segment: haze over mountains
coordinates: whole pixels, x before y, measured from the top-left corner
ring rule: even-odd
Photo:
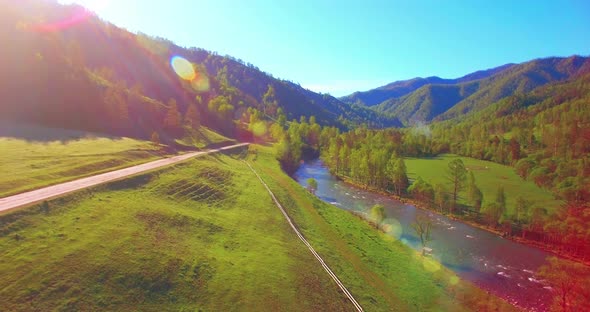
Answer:
[[[560,58],[556,57],[534,60],[520,64],[507,64],[494,68],[475,72],[456,79],[443,79],[438,77],[418,78],[396,82],[371,90],[363,92],[356,92],[340,99],[349,104],[355,104],[368,106],[380,112],[397,117],[406,125],[441,120],[451,119],[474,111],[478,111],[501,99],[514,94],[524,94],[538,87],[549,83],[561,81],[587,73],[590,69],[590,60],[586,57],[572,56],[567,58]]]

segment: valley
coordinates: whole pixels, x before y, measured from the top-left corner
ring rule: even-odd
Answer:
[[[590,159],[590,55],[584,37],[590,24],[580,13],[590,10],[585,3],[477,3],[368,3],[280,2],[170,1],[0,0],[0,154],[0,311],[24,311],[590,311]]]

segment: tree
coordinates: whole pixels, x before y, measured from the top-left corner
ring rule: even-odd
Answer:
[[[407,169],[403,158],[396,158],[391,169],[391,179],[395,189],[396,195],[400,196],[405,193],[409,185],[409,180],[407,176]]]
[[[271,84],[269,84],[267,90],[263,96],[262,102],[263,102],[264,107],[263,109],[265,113],[269,115],[273,115],[276,114],[278,103],[276,99],[276,96],[274,88]]]
[[[411,224],[412,227],[420,239],[422,247],[423,247],[422,251],[422,255],[425,255],[427,243],[432,240],[431,234],[432,222],[427,218],[420,216],[416,218],[415,222]]]
[[[155,131],[154,131],[151,136],[151,140],[154,145],[158,146],[160,145],[160,141],[159,134]]]
[[[185,115],[185,124],[187,124],[196,129],[200,127],[200,118],[199,113],[195,104],[190,104]]]
[[[444,186],[443,184],[438,183],[434,185],[434,200],[435,204],[442,213],[448,206],[450,199],[448,192]]]
[[[180,121],[181,116],[178,110],[176,100],[172,98],[168,101],[168,107],[166,115],[164,121],[164,128],[169,131],[171,132],[175,132],[179,130],[181,125]]]
[[[483,200],[483,195],[481,191],[477,186],[476,184],[474,175],[472,171],[470,171],[468,180],[467,185],[468,200],[470,204],[474,207],[476,211],[480,211]]]
[[[377,204],[371,208],[371,216],[375,222],[378,227],[381,223],[382,223],[385,218],[385,209],[383,205]]]
[[[531,206],[531,202],[527,200],[521,196],[516,197],[515,214],[516,221],[520,223],[522,218],[528,214],[529,207]]]
[[[434,191],[431,185],[423,180],[421,177],[418,177],[412,184],[408,189],[408,192],[415,198],[423,202],[431,202],[434,197]]]
[[[467,171],[462,160],[458,158],[456,158],[449,163],[447,173],[447,179],[451,182],[452,188],[452,206],[451,213],[454,213],[458,197],[458,193],[463,190]]]
[[[553,305],[554,310],[565,311],[590,311],[590,292],[587,286],[590,279],[590,270],[582,264],[560,259],[556,257],[550,257],[547,264],[543,266],[539,269],[538,274],[541,278],[546,279],[551,285],[555,294]]]
[[[497,190],[496,196],[496,200],[495,200],[502,212],[502,213],[506,211],[506,197],[503,186],[499,186]]]
[[[503,212],[500,206],[497,202],[492,202],[486,204],[483,209],[487,224],[496,227],[501,217]]]
[[[306,182],[307,182],[308,189],[313,195],[317,191],[318,185],[317,181],[313,178],[308,178]]]
[[[108,119],[110,121],[111,125],[115,131],[120,131],[124,129],[128,126],[129,120],[128,105],[125,97],[123,89],[121,86],[115,84],[107,88],[105,92],[103,101],[104,101],[106,108]]]
[[[510,150],[512,162],[513,164],[519,161],[521,155],[520,151],[520,147],[521,148],[519,143],[516,139],[515,137],[512,137],[510,141]]]

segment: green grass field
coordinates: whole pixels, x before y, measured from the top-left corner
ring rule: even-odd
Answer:
[[[216,145],[224,143],[231,144],[237,143],[233,140],[226,137],[207,128],[203,126],[198,129],[186,128],[186,135],[182,138],[176,140],[176,143],[181,145],[200,148],[204,148],[211,145]]]
[[[0,125],[14,130],[18,135],[4,137],[0,131],[0,173],[0,197],[11,195],[83,177],[114,170],[138,164],[166,156],[164,152],[150,142],[127,138],[116,138],[73,130],[54,129],[25,125]],[[187,135],[177,143],[190,147],[203,148],[224,143],[231,144],[236,142],[204,127],[197,130],[187,128]],[[28,136],[33,138],[20,138]]]
[[[555,199],[550,192],[542,189],[530,181],[526,181],[517,175],[512,167],[466,157],[461,157],[454,155],[449,154],[431,158],[409,158],[405,160],[408,171],[408,175],[412,180],[420,176],[431,184],[440,183],[450,185],[446,177],[446,171],[448,167],[448,163],[455,158],[460,158],[468,169],[474,173],[476,183],[481,190],[484,196],[484,202],[495,200],[496,193],[499,186],[503,186],[507,197],[507,204],[508,214],[512,213],[518,196],[534,201],[535,205],[546,208],[550,212],[554,211],[563,203]],[[466,204],[464,191],[462,194],[459,203]]]
[[[10,214],[0,219],[0,294],[3,309],[10,311],[57,310],[225,311],[240,310],[252,311],[267,310],[350,310],[349,304],[306,248],[291,231],[262,186],[242,162],[225,156],[211,156],[186,163],[164,173],[147,175],[113,184],[99,191],[51,203],[49,213],[36,213],[14,217]]]
[[[0,173],[0,197],[6,196],[70,180],[137,164],[163,156],[151,143],[127,138],[118,139],[101,137],[89,138],[82,138],[66,141],[53,141],[43,142],[12,138],[0,137]]]
[[[171,168],[135,177],[51,201],[47,210],[40,205],[0,215],[0,295],[3,311],[67,310],[220,311],[352,311],[353,307],[290,228],[264,188],[240,158],[245,155],[226,156],[218,154],[192,160]],[[512,310],[507,304],[460,280],[452,273],[432,261],[423,259],[408,247],[375,230],[365,222],[347,212],[321,202],[282,172],[269,147],[256,147],[248,158],[278,197],[304,234],[367,311],[425,311]]]

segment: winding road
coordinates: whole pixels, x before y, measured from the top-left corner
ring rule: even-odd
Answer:
[[[27,192],[3,198],[0,198],[0,213],[20,207],[26,206],[86,188],[128,177],[137,174],[167,166],[175,164],[192,158],[245,146],[250,143],[242,143],[214,149],[188,153],[158,160],[126,168],[92,176]]]

